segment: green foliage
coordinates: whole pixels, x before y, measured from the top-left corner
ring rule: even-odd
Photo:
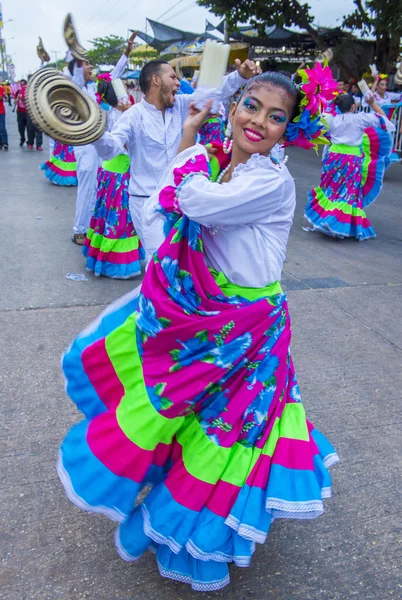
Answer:
[[[392,33],[393,32],[402,31],[401,3],[400,0],[388,0],[385,2],[382,0],[354,0],[355,10],[350,14],[344,17],[343,25],[349,29],[357,31],[362,35],[375,35],[382,32]]]
[[[266,25],[291,26],[297,26],[307,31],[312,37],[319,49],[325,49],[325,44],[313,24],[314,18],[307,3],[302,4],[295,0],[198,0],[198,4],[210,9],[216,15],[226,17],[229,31],[234,31],[239,23],[248,23],[260,28],[261,33]],[[376,38],[376,46],[377,62],[380,69],[387,72],[392,68],[394,62],[398,55],[402,33],[402,21],[401,0],[354,0],[355,10],[343,18],[343,26],[352,31],[358,36],[371,36]]]
[[[301,27],[305,27],[313,22],[313,17],[310,13],[310,7],[307,3],[301,4],[295,0],[272,0],[268,2],[267,0],[198,0],[198,4],[208,8],[217,15],[226,16],[229,30],[233,30],[239,23],[250,23],[257,26],[276,25],[286,26],[297,25]]]
[[[376,40],[377,65],[381,71],[388,73],[391,70],[400,50],[400,41],[402,34],[402,23],[401,0],[388,0],[385,2],[382,0],[354,0],[355,10],[350,14],[344,17],[343,26],[363,36],[374,36]]]
[[[89,42],[94,46],[88,53],[89,60],[93,66],[98,66],[104,64],[111,65],[115,65],[120,58],[126,46],[126,42],[124,38],[119,36],[111,35],[110,36],[95,38]]]

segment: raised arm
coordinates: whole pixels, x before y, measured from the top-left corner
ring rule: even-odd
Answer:
[[[132,34],[129,39],[126,47],[121,57],[111,72],[111,79],[119,79],[124,72],[128,63],[129,57],[133,47],[134,41],[136,36],[136,32],[132,32]]]
[[[118,155],[126,152],[125,145],[130,143],[133,137],[135,128],[134,125],[136,115],[133,113],[134,107],[124,112],[110,132],[105,132],[98,141],[93,144],[102,160],[109,160]]]
[[[384,118],[385,126],[386,130],[391,133],[395,131],[395,126],[387,117],[385,113],[381,107],[377,104],[373,95],[366,99],[367,105],[368,103],[374,113],[359,113],[361,120],[363,121],[364,127],[376,126],[376,115],[380,115]]]
[[[228,183],[220,184],[211,182],[202,174],[196,174],[187,181],[178,191],[177,198],[179,206],[182,212],[191,219],[205,226],[226,225],[247,225],[264,222],[288,201],[294,201],[295,195],[293,179],[281,177],[275,168],[263,164],[232,178]],[[267,157],[260,157],[261,162],[270,161]]]

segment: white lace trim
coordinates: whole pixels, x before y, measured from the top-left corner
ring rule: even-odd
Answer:
[[[250,171],[257,168],[271,168],[273,167],[278,168],[278,165],[274,164],[271,158],[269,157],[258,154],[253,154],[246,163],[241,163],[236,166],[232,174],[232,179],[238,176],[242,173]]]
[[[127,562],[134,562],[138,560],[141,556],[142,555],[136,556],[134,556],[128,553],[122,545],[120,539],[120,527],[118,527],[115,532],[114,537],[114,538],[116,549],[121,558]]]
[[[281,512],[292,514],[300,514],[315,513],[322,514],[324,511],[324,506],[322,500],[314,500],[294,502],[281,499],[277,498],[267,498],[266,503],[266,510],[275,510]],[[302,516],[299,518],[303,518]]]
[[[227,562],[232,562],[233,558],[232,556],[221,552],[208,553],[201,550],[195,545],[191,539],[187,541],[186,546],[185,546],[190,555],[197,559],[204,561]]]
[[[324,487],[322,488],[321,489],[321,495],[322,499],[327,499],[331,498],[332,494],[332,490],[331,487]]]
[[[127,517],[128,516],[118,510],[103,506],[93,506],[89,504],[75,492],[70,478],[62,462],[61,450],[59,450],[59,454],[56,466],[57,472],[62,484],[63,484],[66,494],[72,503],[82,510],[93,513],[102,514],[114,521],[120,523],[124,522]]]
[[[202,582],[194,579],[190,576],[179,573],[174,571],[168,570],[163,567],[157,558],[157,563],[161,576],[177,581],[190,584],[193,590],[198,591],[215,591],[221,589],[230,583],[230,578],[228,574],[220,580],[209,582]]]
[[[178,554],[182,550],[182,546],[179,545],[174,539],[170,537],[166,537],[162,535],[152,528],[149,513],[145,505],[142,505],[141,508],[144,520],[144,533],[154,541],[159,544],[167,545],[173,553]]]
[[[328,468],[339,462],[340,459],[337,453],[335,452],[328,455],[324,458],[322,459],[324,467]]]
[[[233,515],[229,515],[225,521],[225,524],[235,530],[240,536],[253,542],[263,544],[266,540],[267,536],[267,532],[262,531],[255,528],[249,525],[241,523],[239,519],[235,518]]]

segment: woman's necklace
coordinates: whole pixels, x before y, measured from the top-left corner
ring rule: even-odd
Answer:
[[[218,184],[222,183],[223,180],[226,174],[230,171],[231,165],[231,163],[229,163],[229,164],[219,175],[216,181],[217,181]]]

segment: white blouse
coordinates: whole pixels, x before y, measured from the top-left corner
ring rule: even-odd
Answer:
[[[188,114],[188,107],[193,95],[176,95],[174,106],[163,113],[144,99],[127,110],[122,116],[111,132],[106,132],[94,145],[98,153],[103,160],[109,160],[125,151],[123,146],[127,145],[131,163],[129,191],[132,196],[150,196],[155,190],[162,175],[176,155],[179,147],[182,135],[182,125]],[[221,90],[222,99],[230,97],[243,85],[247,82],[236,71],[224,78]]]
[[[237,166],[230,182],[220,184],[211,182],[203,174],[195,174],[179,189],[177,195],[180,208],[185,215],[202,225],[204,252],[207,264],[218,271],[222,271],[231,282],[245,287],[263,287],[281,278],[281,273],[286,254],[286,248],[295,208],[295,183],[285,165],[274,163],[270,158],[255,154],[246,163]],[[163,224],[157,212],[159,191],[171,183],[173,168],[183,165],[193,156],[206,153],[204,146],[196,145],[180,154],[169,168],[154,195],[145,203],[143,211],[144,240],[148,260],[163,241]]]
[[[379,127],[379,119],[376,113],[368,113],[362,112],[358,113],[346,112],[348,113],[333,115],[324,115],[330,129],[331,144],[344,144],[352,146],[360,146],[363,138],[364,129],[370,127]],[[384,118],[387,131],[391,132],[395,131],[395,125],[388,120],[385,116],[381,115]]]

